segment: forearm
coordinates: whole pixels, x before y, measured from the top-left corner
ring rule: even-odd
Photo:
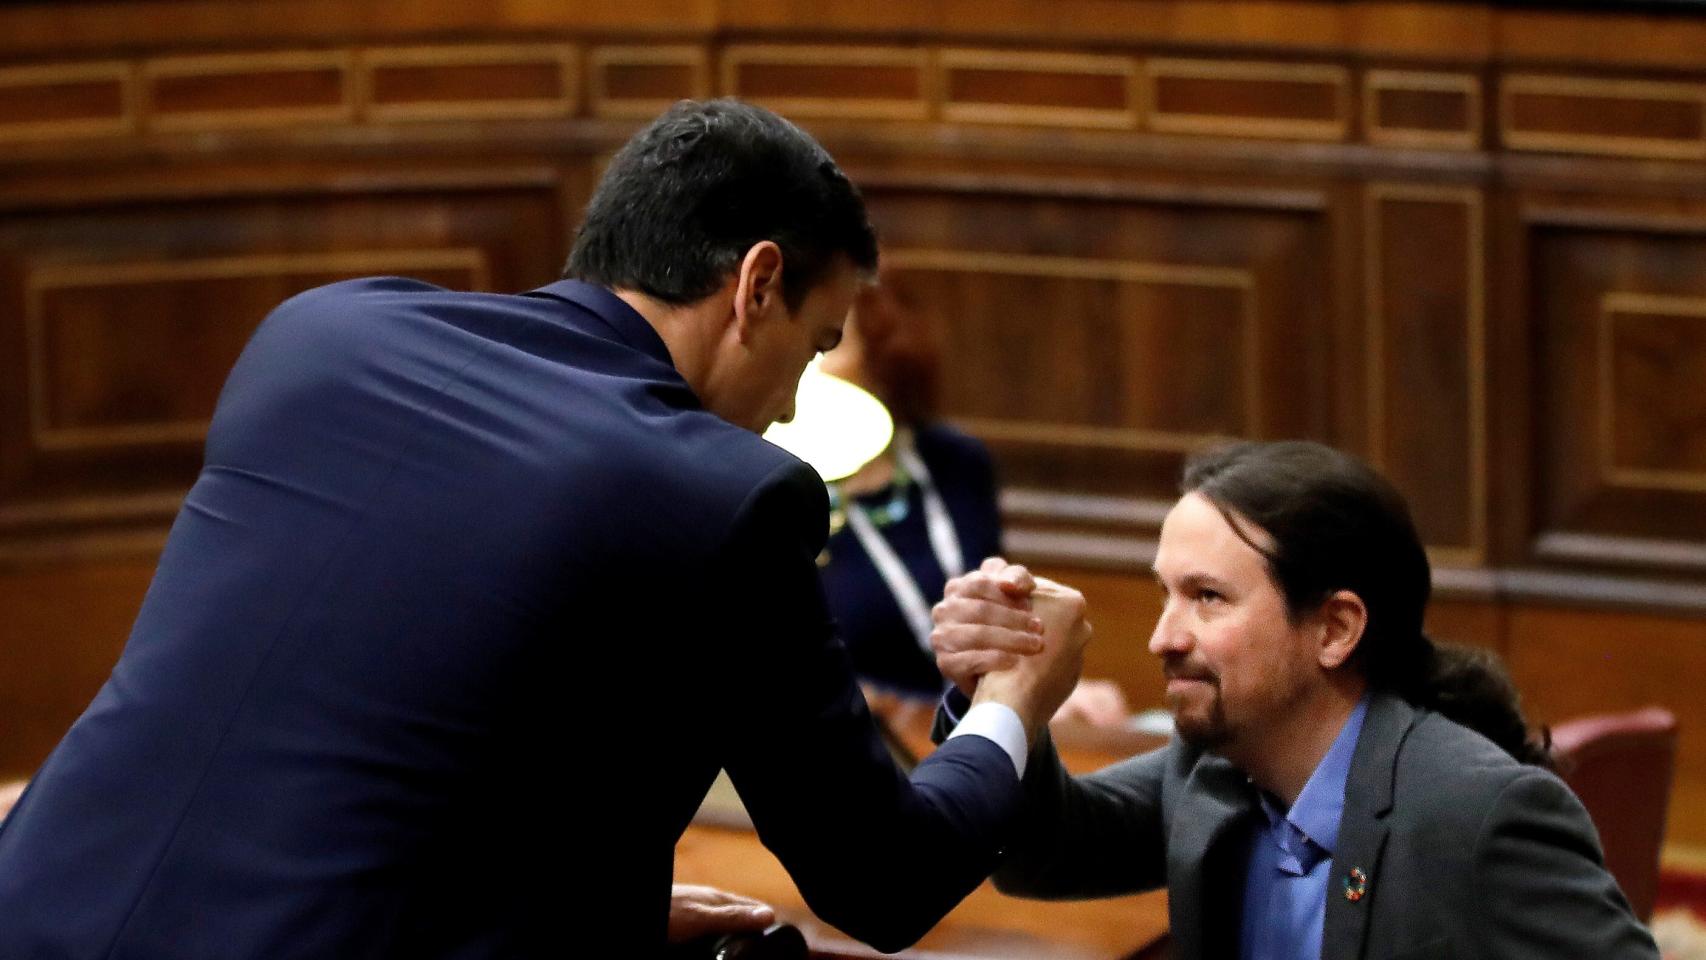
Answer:
[[[1061,762],[1051,738],[1045,735],[1030,750],[1023,779],[1023,806],[1016,826],[995,872],[995,883],[1005,893],[1039,899],[1082,899],[1118,895],[1159,887],[1165,883],[1165,855],[1161,825],[1161,785],[1165,761],[1164,751],[1147,754],[1085,777],[1072,777]],[[961,692],[950,688],[938,709],[931,737],[941,744],[955,729],[970,700]],[[1133,855],[1113,860],[1105,856],[1110,847],[1131,851]]]
[[[1156,888],[1166,882],[1160,794],[1162,759],[1161,753],[1135,758],[1083,777],[1072,777],[1063,766],[1051,740],[1046,736],[1029,757],[1020,820],[995,872],[996,885],[1005,893],[1039,899],[1085,899],[1120,895]],[[1122,851],[1119,857],[1108,856],[1110,850]]]
[[[962,737],[933,754],[907,779],[892,771],[889,785],[880,791],[861,789],[864,783],[801,778],[820,787],[812,796],[783,799],[791,785],[754,783],[749,776],[742,788],[761,838],[785,866],[815,914],[850,935],[883,950],[903,949],[925,933],[989,875],[1018,806],[1018,787],[1009,757],[994,743],[979,737]]]

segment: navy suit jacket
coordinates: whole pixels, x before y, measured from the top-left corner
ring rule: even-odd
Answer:
[[[258,329],[227,380],[208,434],[204,468],[179,514],[131,637],[109,681],[48,760],[0,833],[0,959],[469,958],[651,953],[663,944],[674,845],[719,768],[727,768],[761,834],[822,918],[886,950],[908,945],[985,876],[1019,795],[1009,758],[987,739],[959,737],[905,778],[882,749],[826,612],[813,561],[826,536],[823,483],[788,454],[703,410],[652,327],[606,289],[565,280],[522,296],[455,293],[415,281],[383,277],[335,284],[287,300]]]

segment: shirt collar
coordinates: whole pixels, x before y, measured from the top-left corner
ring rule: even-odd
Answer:
[[[563,301],[580,307],[614,333],[620,341],[673,367],[673,359],[666,344],[651,324],[631,306],[606,287],[577,280],[561,280],[528,292],[528,296],[547,297]]]
[[[1331,747],[1312,773],[1285,818],[1311,841],[1331,856],[1335,850],[1343,811],[1348,776],[1368,705],[1368,698],[1365,694],[1347,718]],[[1270,808],[1264,795],[1264,806],[1271,819],[1277,819],[1277,809]]]

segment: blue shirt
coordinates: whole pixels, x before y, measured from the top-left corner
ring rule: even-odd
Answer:
[[[1242,915],[1240,960],[1319,960],[1321,953],[1326,903],[1350,766],[1368,704],[1366,696],[1348,717],[1330,749],[1317,766],[1289,811],[1283,811],[1265,792],[1259,795],[1265,822],[1253,832],[1247,868]]]

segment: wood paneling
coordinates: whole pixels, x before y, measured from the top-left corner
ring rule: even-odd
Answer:
[[[710,94],[709,56],[704,49],[690,45],[661,46],[607,46],[595,48],[589,56],[589,96],[593,113],[598,116],[650,118],[678,100],[703,98]]]
[[[490,188],[430,194],[328,191],[316,196],[93,207],[70,214],[47,212],[10,217],[0,228],[0,270],[12,280],[0,289],[13,322],[4,334],[19,349],[0,351],[9,401],[0,412],[0,539],[82,529],[92,523],[155,523],[195,474],[205,423],[226,372],[256,323],[284,297],[333,280],[379,273],[409,275],[461,289],[518,289],[551,280],[562,257],[563,229],[552,190]]]
[[[1501,79],[1502,139],[1512,149],[1621,154],[1695,159],[1706,155],[1706,88],[1700,85],[1513,73]]]
[[[944,385],[944,412],[998,447],[1009,484],[1063,492],[1170,498],[1182,454],[1225,437],[1323,434],[1332,398],[1323,390],[1328,334],[1320,259],[1324,239],[1319,218],[1286,210],[1105,201],[872,189],[872,203],[889,246],[887,260],[901,301],[936,324],[954,361]],[[1283,408],[1260,401],[1277,391],[1294,399]]]
[[[1488,501],[1486,433],[1483,212],[1480,193],[1472,189],[1376,183],[1368,186],[1365,222],[1368,329],[1369,456],[1408,495],[1421,534],[1438,558],[1472,566],[1481,562],[1486,550]]]
[[[721,92],[762,103],[776,110],[797,116],[878,119],[923,119],[929,115],[931,93],[928,85],[927,52],[921,49],[829,46],[735,46],[723,50]]]
[[[1363,77],[1364,135],[1372,143],[1391,146],[1454,149],[1475,149],[1480,145],[1483,116],[1480,79],[1472,75],[1398,70],[1371,70]]]
[[[1148,87],[1148,128],[1162,132],[1223,134],[1228,136],[1336,140],[1346,138],[1350,129],[1350,75],[1345,68],[1332,65],[1199,60],[1153,59],[1144,63]]]
[[[202,441],[224,374],[236,359],[255,323],[279,302],[300,291],[337,280],[370,275],[404,275],[456,289],[489,289],[489,272],[484,254],[474,247],[288,254],[189,260],[42,266],[26,273],[25,318],[33,415],[31,436],[36,450],[101,450],[121,446]]]
[[[96,136],[128,133],[135,123],[135,81],[132,65],[119,61],[95,63],[77,63],[0,69],[0,142],[17,139]]]
[[[153,130],[177,131],[349,121],[355,114],[355,102],[350,92],[351,56],[344,51],[292,51],[288,52],[166,57],[145,62],[142,71],[147,126]]]
[[[1603,295],[1600,304],[1597,341],[1601,472],[1608,485],[1626,489],[1669,490],[1698,494],[1706,493],[1706,432],[1698,426],[1706,422],[1706,397],[1698,388],[1706,379],[1706,296],[1686,297],[1616,292]]]
[[[0,780],[30,775],[98,691],[120,653],[153,572],[155,556],[146,554],[135,559],[83,564],[46,563],[23,570],[0,570],[0,649],[5,651],[4,687],[0,705]]]
[[[365,70],[367,116],[377,120],[427,120],[520,117],[562,117],[574,113],[578,105],[579,77],[578,50],[568,45],[461,45],[432,47],[378,48],[366,51],[362,59]]]
[[[1625,711],[1658,703],[1678,716],[1680,735],[1676,783],[1669,809],[1669,838],[1696,847],[1706,843],[1706,756],[1701,732],[1706,729],[1706,701],[1699,694],[1702,624],[1697,621],[1677,621],[1636,614],[1600,613],[1537,606],[1515,608],[1510,614],[1509,662],[1529,715],[1538,722],[1553,723],[1584,714]]]
[[[1042,53],[957,49],[943,51],[939,58],[943,77],[943,118],[948,121],[1129,128],[1137,126],[1139,95],[1135,62],[1128,58],[1102,57],[1070,53]]]
[[[1696,398],[1699,377],[1706,368],[1706,220],[1698,234],[1545,226],[1534,237],[1537,384],[1534,400],[1540,454],[1533,479],[1537,508],[1535,549],[1541,557],[1706,572],[1706,422]]]
[[[1155,597],[1142,571],[1188,451],[1226,436],[1318,437],[1377,459],[1410,498],[1445,585],[1434,629],[1508,652],[1549,709],[1597,702],[1584,677],[1662,699],[1686,696],[1669,678],[1706,671],[1706,653],[1685,643],[1706,603],[1706,408],[1695,400],[1706,362],[1706,19],[1415,2],[1200,0],[856,0],[830,5],[794,0],[594,0],[570,4],[379,3],[375,0],[89,0],[0,5],[0,565],[0,601],[40,604],[21,663],[50,675],[62,650],[75,683],[0,680],[0,701],[62,726],[86,698],[123,627],[115,626],[199,461],[198,436],[226,367],[259,316],[294,289],[359,272],[407,272],[452,285],[518,290],[554,277],[577,213],[606,157],[639,122],[681,97],[741,94],[807,124],[862,182],[884,234],[899,293],[948,337],[945,412],[991,442],[1006,478],[1010,542],[1022,556],[1088,582],[1103,625],[1091,669],[1118,675],[1137,703],[1159,702],[1152,658],[1143,650]],[[1706,748],[1684,734],[1684,797],[1706,791]],[[1605,656],[1614,630],[1654,642],[1668,660]],[[78,590],[101,616],[84,624],[64,613]],[[1706,824],[1684,817],[1673,824],[1684,841],[1706,844]],[[47,744],[25,737],[31,764]]]

